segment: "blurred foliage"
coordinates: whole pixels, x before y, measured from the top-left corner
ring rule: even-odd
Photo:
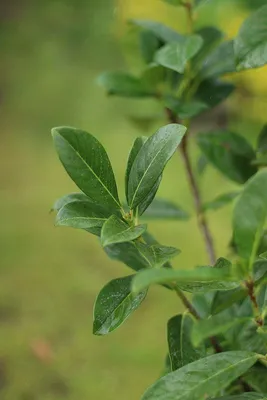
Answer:
[[[58,162],[49,133],[52,126],[73,125],[90,131],[101,140],[108,150],[121,186],[127,155],[120,148],[129,148],[134,137],[141,134],[149,134],[166,121],[160,114],[157,124],[137,124],[138,117],[149,119],[157,110],[153,101],[144,101],[137,107],[135,100],[108,99],[95,84],[95,78],[101,70],[123,69],[132,59],[136,60],[137,39],[133,28],[126,34],[125,19],[136,17],[156,19],[170,24],[180,30],[186,30],[184,14],[157,0],[76,0],[26,0],[1,3],[1,26],[0,37],[2,57],[0,81],[1,169],[0,210],[1,224],[0,235],[1,273],[0,286],[0,399],[4,400],[119,399],[135,400],[159,374],[157,367],[165,356],[164,324],[167,308],[170,317],[181,305],[171,303],[171,297],[159,288],[153,289],[140,310],[122,329],[103,340],[92,335],[92,309],[95,296],[107,280],[130,272],[122,266],[109,260],[99,248],[97,240],[82,232],[53,228],[53,216],[48,215],[52,200],[74,189]],[[237,82],[240,87],[237,96],[228,102],[232,126],[247,136],[254,136],[266,120],[266,68],[253,75],[247,72],[240,75]],[[164,243],[185,249],[179,258],[179,265],[191,267],[207,261],[194,218],[189,224],[168,222],[163,233],[160,222],[152,223],[153,233]],[[227,29],[229,36],[234,35],[247,12],[243,1],[214,0],[199,9],[201,19]],[[165,198],[189,205],[187,211],[192,212],[192,201],[184,176],[180,174],[181,160],[172,160],[166,171],[161,189]],[[201,179],[204,200],[208,201],[223,192],[236,190],[236,186],[227,182],[212,168],[207,168]],[[217,250],[227,255],[227,241],[230,224],[230,207],[212,215],[211,226],[216,238]],[[188,236],[195,244],[194,253],[187,246]],[[207,122],[201,120],[202,128],[206,130]],[[197,150],[193,147],[192,152],[197,160]],[[236,115],[241,115],[242,121],[237,122]],[[152,303],[157,296],[157,307]],[[177,182],[173,183],[173,176],[178,177]],[[257,0],[250,0],[252,7]]]

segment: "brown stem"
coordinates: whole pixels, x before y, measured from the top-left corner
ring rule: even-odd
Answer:
[[[193,171],[191,163],[188,152],[188,133],[184,137],[180,148],[186,171],[188,180],[194,200],[195,206],[198,222],[199,228],[202,234],[205,244],[210,264],[214,265],[216,261],[216,257],[215,252],[213,241],[209,227],[205,216],[202,211],[202,203],[200,193]],[[174,113],[170,109],[166,108],[166,113],[168,118],[171,123],[178,123],[180,122]]]
[[[247,288],[249,297],[251,301],[253,308],[255,312],[255,320],[257,324],[257,325],[261,326],[263,325],[263,321],[260,315],[259,307],[257,301],[255,293],[255,289],[254,282],[253,280],[247,280],[245,283]]]

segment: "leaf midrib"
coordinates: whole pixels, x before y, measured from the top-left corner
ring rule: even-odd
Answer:
[[[103,221],[107,220],[107,218],[91,217],[74,217],[70,218],[61,219],[58,221],[63,222],[73,220],[101,220],[99,221],[105,220]]]
[[[118,206],[120,210],[121,206],[120,203],[118,201],[109,190],[107,187],[99,177],[90,166],[86,161],[75,148],[71,145],[69,141],[68,141],[58,132],[56,133],[72,148],[75,153],[82,161],[88,168],[95,177],[103,187],[106,191],[111,197]]]
[[[160,152],[164,149],[167,143],[167,139],[164,144],[159,150],[156,154],[152,159],[148,166],[144,172],[142,177],[138,184],[133,196],[132,199],[130,207],[132,208],[133,206],[134,201],[138,191],[146,175],[148,170],[151,166],[152,164],[158,156]],[[135,160],[135,162],[137,158],[140,153],[138,153],[136,158]],[[140,201],[141,202],[143,199]],[[132,172],[132,169],[131,170]],[[155,181],[156,183],[156,180]]]

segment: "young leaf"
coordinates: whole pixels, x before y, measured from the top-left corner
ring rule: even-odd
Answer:
[[[196,347],[204,340],[208,338],[216,335],[221,334],[227,331],[236,325],[240,324],[248,320],[248,318],[234,318],[230,317],[226,314],[221,313],[217,315],[207,319],[203,319],[195,323],[193,327],[191,336],[193,345]]]
[[[88,133],[79,129],[67,127],[52,128],[52,134],[57,152],[62,163],[69,175],[79,188],[94,202],[117,213],[121,207],[118,196],[116,183],[113,171],[109,159],[105,150],[98,140]]]
[[[74,202],[78,202],[79,201],[92,203],[92,200],[87,196],[83,193],[72,193],[65,195],[60,198],[56,200],[51,210],[52,211],[58,211],[64,206],[67,204]]]
[[[133,292],[138,292],[151,285],[152,284],[162,283],[177,282],[180,287],[180,283],[185,283],[196,282],[200,285],[204,283],[209,283],[221,281],[235,281],[234,277],[230,275],[228,270],[206,267],[202,267],[194,270],[181,270],[159,269],[152,269],[144,270],[138,273],[133,280],[133,284],[132,288]]]
[[[240,70],[255,68],[265,65],[267,62],[267,32],[266,28],[267,22],[267,5],[264,5],[246,19],[241,28],[234,42],[234,48],[235,52],[237,69]]]
[[[233,84],[228,82],[225,82],[213,79],[207,79],[202,82],[199,86],[195,96],[197,100],[201,101],[206,104],[211,108],[216,106],[226,99],[231,95],[235,88]]]
[[[236,289],[224,291],[220,291],[216,292],[213,300],[211,310],[211,314],[214,315],[219,313],[230,307],[234,304],[239,302],[245,299],[247,295],[247,290],[243,288],[236,288]]]
[[[140,305],[146,296],[147,291],[143,291],[137,295],[131,294],[131,283],[134,275],[116,279],[111,281],[101,290],[96,299],[94,307],[94,312],[93,333],[96,335],[105,335],[111,332],[120,326]]]
[[[116,95],[124,97],[149,97],[157,95],[150,87],[146,85],[144,81],[136,77],[123,72],[105,72],[98,77],[97,81],[99,85],[103,86],[109,95]]]
[[[261,170],[247,182],[242,193],[236,203],[233,216],[233,223],[234,241],[237,247],[239,255],[245,259],[254,258],[256,255],[257,250],[261,237],[267,214],[267,170]]]
[[[203,205],[203,211],[212,210],[217,210],[227,205],[233,201],[240,193],[241,192],[230,192],[228,193],[227,193],[217,196],[213,201],[207,202]]]
[[[257,151],[259,151],[261,153],[266,153],[267,151],[267,123],[262,129],[258,137],[257,144]]]
[[[165,67],[173,70],[179,73],[183,73],[188,62],[200,49],[203,43],[202,37],[198,35],[192,35],[190,36],[184,37],[184,41],[174,42],[166,45],[157,51],[154,58],[156,63]]]
[[[229,41],[226,41],[222,43],[207,57],[205,61],[201,72],[201,76],[206,79],[215,77],[219,77],[228,73],[236,72],[235,58],[234,51],[234,45],[232,40]]]
[[[192,328],[194,324],[192,318],[186,313],[175,316],[168,321],[167,330],[168,344],[169,350],[169,354],[171,365],[171,371],[174,371],[186,365],[203,357],[204,353],[201,349],[194,348],[190,340]]]
[[[161,378],[152,385],[143,395],[142,400],[199,400],[207,396],[212,396],[217,395],[218,391],[226,387],[250,368],[258,360],[258,354],[247,352],[232,351],[217,354],[209,356],[191,363]]]
[[[146,225],[130,226],[113,214],[104,224],[101,231],[101,242],[103,247],[113,244],[118,243],[129,242],[140,237],[144,233],[146,229]]]
[[[135,245],[138,250],[140,253],[145,259],[150,266],[151,267],[160,267],[165,264],[171,259],[178,255],[180,252],[180,250],[176,248],[172,247],[164,246],[157,244],[150,245],[140,242],[136,242]]]
[[[140,41],[140,47],[141,53],[145,62],[149,64],[153,61],[154,55],[160,46],[160,42],[158,38],[150,31],[146,30],[140,32],[140,37],[139,35]]]
[[[198,135],[197,141],[200,148],[209,161],[221,172],[229,178],[239,183],[244,183],[257,171],[256,167],[252,166],[251,162],[255,157],[254,150],[244,137],[228,131],[216,131]]]
[[[128,187],[128,191],[129,205],[131,209],[135,209],[149,194],[153,188],[163,171],[166,164],[173,154],[180,143],[185,133],[186,129],[184,126],[177,124],[170,124],[161,128],[144,143],[137,155],[133,163],[130,173]]]
[[[166,43],[171,42],[183,41],[184,40],[184,36],[182,35],[170,28],[165,25],[158,22],[147,20],[139,20],[135,19],[130,21],[131,22],[136,25],[143,29],[151,31],[157,38]]]
[[[110,216],[110,212],[104,209],[100,206],[94,203],[91,203],[87,201],[74,201],[63,206],[59,211],[56,218],[56,226],[67,226],[80,229],[101,228]]]
[[[147,209],[144,214],[144,218],[148,220],[153,219],[161,219],[182,220],[186,220],[190,217],[188,213],[181,208],[175,204],[168,200],[159,198],[155,198],[151,204]]]

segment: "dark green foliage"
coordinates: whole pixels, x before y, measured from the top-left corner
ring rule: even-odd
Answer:
[[[93,329],[94,335],[106,335],[120,326],[142,303],[150,286],[157,284],[169,289],[169,293],[178,295],[187,311],[168,320],[167,328],[168,354],[163,376],[144,393],[142,400],[202,400],[206,399],[237,400],[267,399],[267,287],[267,247],[266,230],[267,204],[267,170],[258,168],[267,165],[267,129],[265,125],[258,137],[255,150],[244,137],[228,129],[197,133],[196,138],[201,153],[196,174],[191,162],[188,143],[191,139],[186,129],[192,119],[205,112],[208,119],[210,110],[227,99],[235,89],[234,85],[224,80],[224,75],[239,70],[259,67],[267,63],[267,5],[264,6],[248,17],[234,40],[225,40],[225,34],[212,25],[194,30],[195,11],[208,3],[204,0],[164,0],[174,11],[187,12],[190,34],[182,34],[158,22],[143,20],[131,21],[137,28],[144,68],[137,77],[127,72],[106,72],[99,77],[98,81],[110,95],[133,98],[153,97],[167,117],[167,124],[148,137],[140,136],[134,142],[128,158],[125,174],[125,202],[120,202],[114,173],[106,151],[96,138],[83,130],[67,127],[53,128],[52,134],[59,157],[67,173],[82,192],[66,195],[55,202],[53,209],[56,213],[56,224],[78,228],[100,237],[100,243],[109,257],[123,263],[136,272],[132,275],[112,280],[100,292],[95,302]],[[187,204],[177,205],[176,200],[172,201],[156,196],[167,164],[178,148],[182,154],[189,183],[194,199],[196,214],[209,257],[209,265],[192,268],[177,261],[178,269],[169,264],[180,252],[178,248],[161,244],[147,230],[147,226],[140,223],[140,218],[146,220],[161,220],[163,231],[166,226],[164,220],[188,220]],[[217,258],[205,213],[209,210],[216,210],[234,201],[234,205],[230,260],[223,257]],[[220,195],[211,201],[202,203],[199,177],[209,163],[226,177],[240,185],[238,189]],[[195,253],[195,244],[189,235],[190,250]],[[145,120],[148,128],[153,121],[149,115]],[[174,181],[180,178],[182,171],[178,169]],[[193,293],[191,303],[186,296],[186,292]],[[197,265],[199,260],[197,252],[195,258]]]

